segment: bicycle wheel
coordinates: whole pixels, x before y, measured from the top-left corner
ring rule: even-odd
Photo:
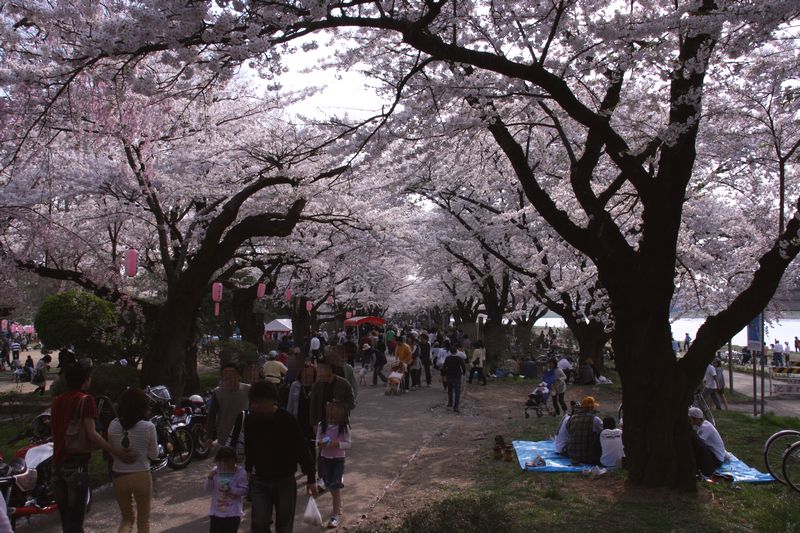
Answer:
[[[783,457],[788,448],[795,443],[800,441],[800,431],[792,430],[783,430],[775,433],[766,441],[763,452],[766,469],[776,480],[787,485],[782,471]]]
[[[786,483],[795,490],[800,492],[800,442],[794,442],[786,451],[783,458],[782,467],[782,472]]]

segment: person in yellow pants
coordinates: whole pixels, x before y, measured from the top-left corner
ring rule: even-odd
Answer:
[[[158,459],[158,446],[155,425],[149,421],[149,402],[144,392],[140,389],[130,388],[121,396],[118,411],[119,416],[111,422],[108,432],[108,439],[113,446],[131,450],[135,456],[133,463],[125,463],[115,459],[112,466],[112,479],[113,489],[122,515],[118,533],[132,532],[135,521],[138,533],[149,533],[150,512],[152,497],[152,479],[150,471],[150,460]]]

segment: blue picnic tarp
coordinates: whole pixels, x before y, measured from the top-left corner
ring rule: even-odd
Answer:
[[[530,471],[547,472],[579,472],[592,465],[572,465],[568,457],[557,455],[554,446],[554,441],[550,440],[543,441],[513,441],[519,464],[521,469]],[[762,483],[774,481],[773,476],[761,472],[749,466],[729,452],[729,457],[715,473],[718,476],[731,480],[735,483]],[[539,467],[525,466],[537,456],[541,456],[545,461],[545,465]]]

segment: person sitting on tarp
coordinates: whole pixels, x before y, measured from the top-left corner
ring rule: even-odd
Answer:
[[[580,385],[592,385],[596,383],[597,374],[594,368],[592,359],[586,359],[580,366],[574,378],[574,383]]]
[[[716,469],[720,467],[725,460],[727,455],[722,438],[714,426],[709,421],[705,420],[703,412],[700,408],[694,407],[690,407],[688,411],[689,421],[692,426],[692,443],[696,466],[701,473],[707,477],[711,476]]]
[[[570,419],[570,415],[567,411],[562,419],[557,430],[554,441],[554,449],[557,454],[567,456],[567,446],[569,439],[568,423]]]
[[[599,435],[603,428],[603,422],[596,414],[596,409],[600,404],[592,397],[586,396],[581,401],[581,407],[576,413],[572,415],[567,423],[567,428],[569,435],[567,446],[567,452],[572,464],[599,464],[601,452]]]

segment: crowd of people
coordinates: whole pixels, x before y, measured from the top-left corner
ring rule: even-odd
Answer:
[[[402,373],[397,388],[409,392],[435,384],[437,374],[447,394],[447,406],[457,413],[461,410],[462,382],[487,384],[487,355],[483,344],[460,332],[417,331],[409,328],[341,333],[332,339],[321,333],[313,334],[305,346],[295,346],[287,335],[258,362],[257,378],[243,383],[242,369],[232,362],[221,364],[219,385],[213,392],[209,410],[208,432],[216,447],[214,466],[205,478],[204,489],[210,496],[209,529],[212,533],[238,531],[246,498],[250,500],[251,531],[289,532],[293,529],[298,487],[294,478],[298,467],[306,477],[305,493],[314,496],[331,493],[331,512],[325,525],[331,529],[341,525],[343,480],[347,456],[353,442],[349,419],[357,404],[358,384],[355,366],[364,386],[369,375],[374,387],[387,382],[396,369]],[[113,489],[120,509],[120,532],[149,531],[152,484],[150,461],[158,457],[156,429],[149,419],[150,403],[140,389],[130,388],[120,398],[117,418],[109,426],[106,439],[96,431],[97,406],[87,391],[91,383],[91,363],[63,358],[62,372],[67,391],[53,399],[52,416],[54,489],[64,532],[82,532],[91,450],[102,449],[112,458]],[[574,463],[616,468],[624,463],[622,420],[597,415],[598,401],[587,395],[570,413],[565,398],[568,384],[596,384],[597,372],[590,360],[577,365],[567,357],[551,358],[536,390],[551,400],[555,414],[564,414],[554,438],[556,450]],[[702,474],[709,475],[726,457],[721,437],[695,407],[689,411],[696,462]],[[718,365],[709,365],[708,386],[717,379]],[[524,373],[525,361],[512,370]],[[384,375],[387,364],[393,372]]]

